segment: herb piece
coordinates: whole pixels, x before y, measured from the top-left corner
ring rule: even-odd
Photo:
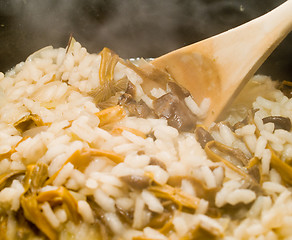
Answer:
[[[181,210],[184,207],[195,210],[198,206],[200,199],[196,197],[190,195],[184,192],[179,188],[173,187],[167,184],[163,184],[165,185],[157,185],[151,186],[147,189],[150,191],[158,198],[167,199],[172,201],[178,205]]]
[[[37,193],[38,190],[44,186],[45,182],[48,177],[48,167],[45,163],[39,162],[39,163],[32,165],[28,165],[26,171],[25,177],[23,181],[23,185],[25,190],[23,194],[27,193],[29,190],[29,193]]]
[[[118,121],[119,121],[125,117],[126,117],[126,112],[122,106],[118,106],[118,105],[113,107],[107,108],[96,113],[96,115],[99,119],[100,120],[99,127],[102,127],[106,125],[114,123]]]
[[[61,186],[55,190],[46,191],[44,192],[40,192],[36,198],[38,202],[39,203],[48,202],[53,206],[61,203],[63,207],[67,214],[74,223],[78,223],[78,222],[80,218],[77,208],[77,202],[75,199],[66,188]]]
[[[99,72],[99,76],[100,86],[97,88],[91,91],[89,95],[93,97],[94,101],[97,105],[107,101],[117,93],[121,91],[125,91],[127,88],[129,80],[126,77],[121,79],[117,81],[114,80],[114,71],[115,67],[119,60],[119,56],[109,49],[105,48],[99,53],[101,57],[101,62]]]
[[[23,175],[25,172],[25,170],[14,170],[16,171],[7,172],[9,173],[4,173],[0,175],[0,190],[2,190],[5,186],[9,185],[12,181],[14,179],[20,175]]]
[[[274,169],[278,171],[281,177],[284,182],[290,185],[292,185],[292,167],[280,159],[276,154],[273,149],[269,146],[268,147],[272,153],[271,156],[271,165]]]
[[[146,134],[145,134],[142,132],[136,129],[122,126],[117,126],[119,127],[114,127],[114,128],[111,132],[112,134],[117,135],[121,135],[123,131],[127,131],[132,133],[137,136],[141,137],[145,139],[147,138]]]
[[[92,157],[105,157],[117,164],[122,162],[124,161],[124,157],[120,155],[110,151],[101,150],[97,149],[89,148],[85,148],[87,149],[80,150],[76,150],[66,161],[57,172],[54,173],[45,183],[45,185],[48,185],[53,183],[53,182],[66,164],[71,162],[74,166],[74,168],[82,172],[84,172],[86,168],[89,164],[94,158]]]
[[[249,168],[247,168],[249,161],[247,157],[238,149],[235,149],[225,145],[216,141],[211,141],[206,144],[205,149],[207,155],[212,161],[217,162],[221,162],[227,167],[235,172],[241,176],[244,180],[251,188],[256,190],[258,192],[262,192],[261,188],[257,179],[261,179],[261,177],[256,178],[255,179],[253,175],[249,174]],[[226,154],[230,156],[233,156],[233,162],[227,160],[219,154],[221,153],[219,152]],[[213,150],[215,149],[219,150],[217,151]]]
[[[43,214],[35,195],[30,195],[25,197],[21,197],[20,201],[22,208],[23,209],[25,218],[31,222],[36,225],[36,227],[42,231],[50,240],[57,240],[58,238],[58,234],[57,232],[51,225]]]

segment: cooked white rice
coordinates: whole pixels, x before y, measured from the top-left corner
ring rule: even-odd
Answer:
[[[217,239],[292,239],[292,199],[290,183],[275,164],[273,158],[275,154],[282,160],[287,168],[292,159],[292,130],[276,129],[273,122],[264,123],[262,119],[271,116],[281,116],[292,120],[292,101],[276,88],[276,83],[266,76],[256,76],[252,78],[226,115],[226,121],[212,125],[210,132],[215,141],[233,149],[239,149],[249,160],[254,159],[261,178],[257,189],[240,173],[221,162],[215,161],[201,146],[194,131],[182,132],[168,125],[166,119],[144,118],[129,116],[122,117],[112,109],[113,118],[107,127],[102,126],[103,121],[98,114],[103,110],[95,104],[91,92],[101,85],[99,72],[102,59],[101,54],[90,54],[76,41],[69,49],[48,47],[40,50],[5,74],[0,74],[0,183],[0,239],[18,239],[19,234],[26,234],[31,239],[70,239],[101,239],[105,236],[115,239],[203,239],[208,236]],[[145,95],[140,85],[144,79],[131,68],[119,61],[115,67],[114,82],[126,78],[136,86],[136,101],[142,99],[149,106],[153,107],[153,99],[163,96],[168,91],[156,87],[151,92],[152,97]],[[210,101],[206,98],[199,107],[190,96],[183,99],[191,112],[197,115],[200,122],[205,116]],[[48,177],[42,181],[38,175],[38,182],[25,183],[30,167],[47,165]],[[41,119],[41,124],[21,131],[15,123],[33,115]],[[234,130],[231,126],[240,121],[247,115],[247,109],[256,109],[253,120]],[[218,149],[212,149],[218,156],[232,162],[234,158]],[[29,198],[36,199],[37,209],[24,209]],[[138,186],[144,178],[151,179],[150,185]],[[141,180],[130,184],[131,176]],[[179,178],[181,183],[170,184],[172,180]],[[167,193],[158,192],[157,188],[164,189]],[[158,223],[153,224],[155,216]],[[34,171],[30,177],[38,174]],[[37,226],[30,230],[32,224]]]

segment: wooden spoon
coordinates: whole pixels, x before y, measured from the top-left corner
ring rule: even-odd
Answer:
[[[292,29],[292,0],[288,0],[277,8],[262,16],[240,26],[220,34],[194,44],[178,49],[153,60],[152,63],[157,67],[168,72],[178,83],[189,91],[198,105],[199,105],[205,97],[210,99],[210,106],[204,124],[207,126],[219,118],[221,113],[224,109],[234,98],[246,83],[271,53]]]

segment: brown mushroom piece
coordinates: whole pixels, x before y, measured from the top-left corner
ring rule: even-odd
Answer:
[[[171,81],[167,83],[167,86],[168,92],[171,92],[177,96],[181,99],[185,99],[183,98],[190,96],[190,93],[185,89],[180,86],[174,82],[171,82]]]
[[[131,101],[135,101],[134,100],[132,95],[128,93],[125,93],[121,95],[119,99],[118,104],[123,106],[131,102]]]
[[[106,223],[105,211],[96,203],[93,197],[94,196],[89,196],[87,200],[90,206],[93,211],[95,222],[93,223],[93,227],[96,231],[97,235],[98,234],[95,239],[98,240],[109,240],[113,238],[113,234],[111,230]]]
[[[127,90],[126,88],[126,93],[131,95],[131,96],[135,98],[136,94],[136,86],[130,81],[128,81]]]
[[[248,124],[248,118],[247,117],[243,119],[243,120],[236,123],[231,127],[233,128],[231,128],[234,133],[235,131],[236,130],[243,127],[244,126]]]
[[[249,109],[247,112],[247,114],[245,118],[231,126],[230,127],[233,132],[238,129],[243,127],[244,126],[248,124],[253,124],[254,122],[254,116],[257,111],[259,111],[259,109],[257,108],[255,109]]]
[[[212,188],[208,188],[204,182],[197,178],[193,176],[187,176],[175,175],[177,176],[172,176],[169,178],[167,183],[171,186],[174,187],[181,187],[182,181],[185,180],[189,181],[192,185],[195,190],[196,194],[197,197],[200,198],[207,200],[211,206],[215,205],[215,197],[216,193],[221,189],[218,187]]]
[[[148,107],[144,101],[142,100],[138,101],[140,102],[132,101],[131,101],[126,105],[125,105],[128,110],[130,113],[132,115],[143,118],[152,117],[154,116],[152,109]]]
[[[138,102],[133,99],[133,95],[129,94],[130,93],[126,93],[122,95],[121,96],[118,103],[119,105],[123,106],[129,111],[130,115],[139,117],[144,118],[151,117],[155,117],[155,115],[152,109],[148,107],[146,103],[142,100],[141,100]]]
[[[116,210],[117,214],[123,222],[128,223],[130,225],[134,224],[133,223],[133,217],[134,219],[133,211],[128,211],[121,208],[117,206],[116,205]]]
[[[292,82],[290,81],[284,81],[286,80],[282,81],[279,87],[279,88],[283,93],[283,94],[289,98],[291,98],[292,96]]]
[[[214,140],[211,134],[206,130],[202,127],[197,127],[199,128],[196,128],[195,132],[197,141],[198,141],[203,149],[204,149],[206,144],[210,141]]]
[[[291,122],[290,118],[286,117],[278,116],[269,116],[262,119],[262,120],[264,124],[269,123],[269,122],[274,123],[275,129],[282,129],[288,131],[292,130],[291,129]]]
[[[197,117],[190,111],[186,105],[183,100],[179,99],[179,97],[172,93],[168,93],[153,101],[154,112],[159,118],[163,118],[167,119],[169,125],[179,130],[180,131],[189,131],[193,129],[196,125]]]
[[[149,165],[156,165],[160,167],[161,168],[166,171],[167,169],[167,168],[164,162],[161,161],[154,157],[151,157],[150,160]]]
[[[137,190],[142,190],[148,187],[149,187],[150,183],[151,183],[151,179],[150,178],[146,176],[134,175],[128,175],[120,177],[121,179],[122,180],[129,185],[130,188]]]

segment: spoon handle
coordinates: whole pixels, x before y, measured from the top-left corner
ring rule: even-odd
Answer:
[[[209,39],[211,41],[213,41],[214,57],[215,61],[222,67],[218,68],[222,71],[219,74],[221,79],[225,79],[230,84],[225,84],[225,87],[229,89],[232,87],[240,89],[241,85],[244,85],[246,80],[250,78],[272,52],[288,34],[292,29],[292,0],[288,0],[277,8],[268,13],[245,24]],[[234,52],[237,48],[239,51]],[[227,89],[223,88],[224,92]]]

